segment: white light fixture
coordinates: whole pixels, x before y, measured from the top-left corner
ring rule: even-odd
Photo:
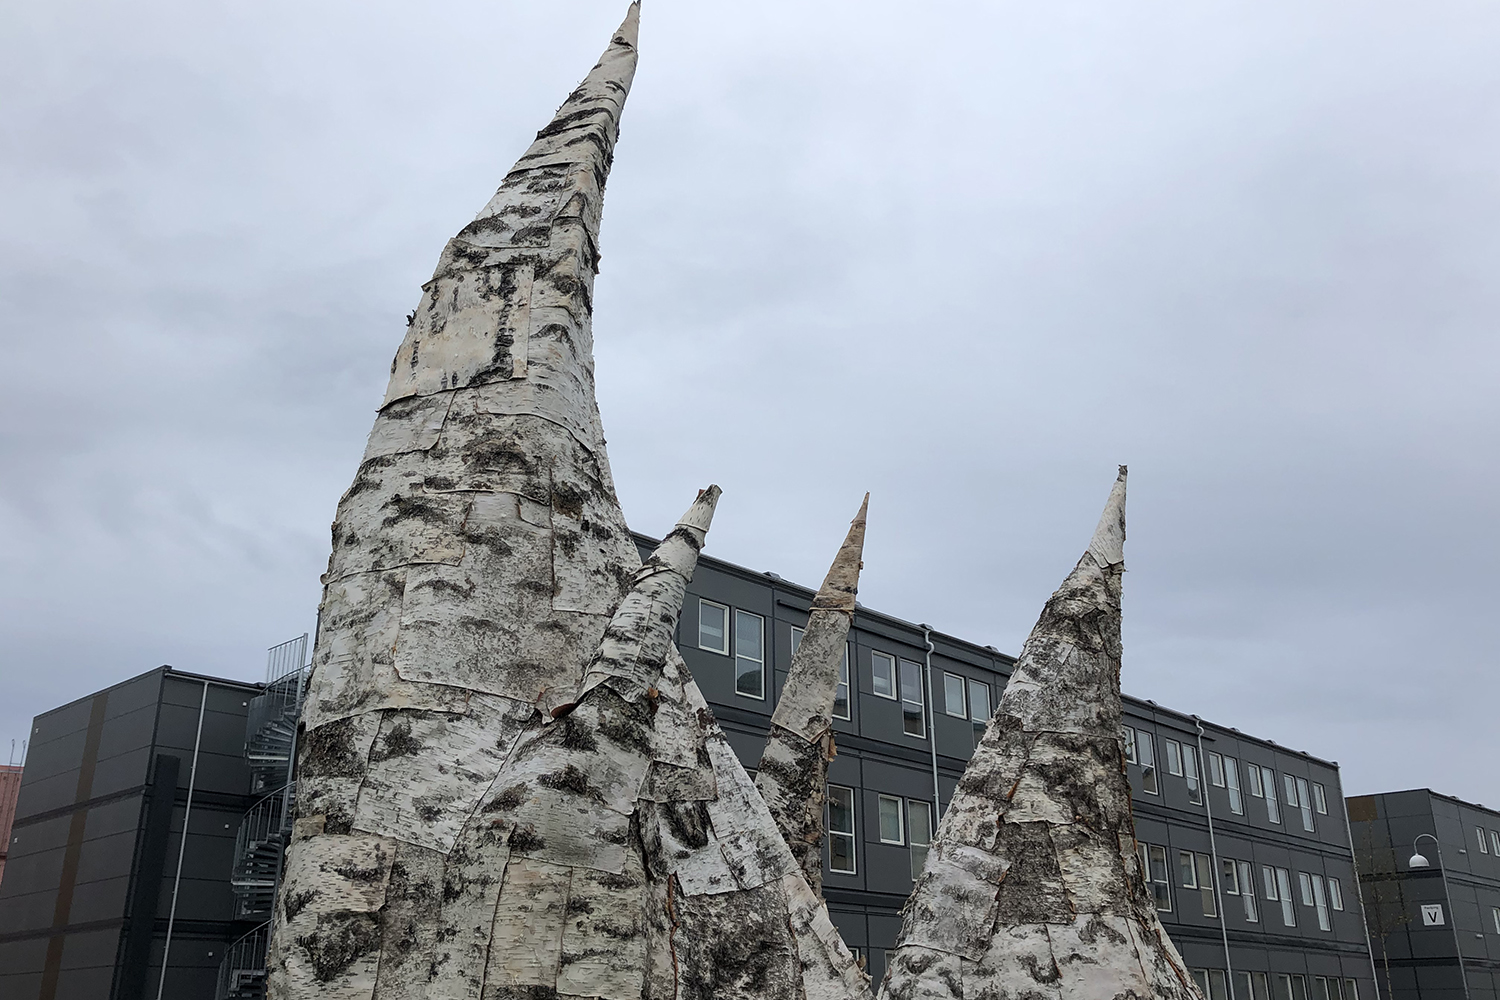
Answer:
[[[1420,853],[1416,845],[1424,838],[1432,839],[1438,850],[1439,857],[1441,857],[1441,850],[1439,842],[1433,834],[1427,833],[1421,833],[1415,839],[1413,845],[1413,854],[1408,861],[1409,869],[1424,869],[1430,867],[1430,863],[1426,857]]]
[[[1429,867],[1429,862],[1427,858],[1419,853],[1412,855],[1408,863],[1410,868],[1416,869],[1420,869]]]

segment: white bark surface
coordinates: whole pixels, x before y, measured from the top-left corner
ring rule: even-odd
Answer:
[[[1202,1000],[1177,951],[1167,938],[1140,869],[1121,744],[1120,663],[1120,598],[1125,528],[1125,471],[1123,466],[1094,537],[1076,567],[1049,601],[1025,645],[986,732],[941,820],[924,870],[904,911],[903,929],[880,992],[882,998],[1049,998],[1053,1000]]]
[[[808,621],[773,715],[770,732],[754,782],[814,893],[821,893],[827,766],[834,752],[831,730],[839,673],[854,612],[869,498],[867,494],[811,607]]]

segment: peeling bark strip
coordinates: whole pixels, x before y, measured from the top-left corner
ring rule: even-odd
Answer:
[[[813,892],[821,894],[822,855],[827,771],[833,753],[831,723],[842,662],[855,607],[869,497],[868,492],[813,603],[807,624],[774,713],[771,728],[754,782]]]
[[[903,929],[881,989],[882,998],[997,998],[1202,1000],[1180,957],[1165,935],[1139,866],[1128,787],[1120,744],[1120,600],[1125,530],[1125,470],[1123,466],[1088,550],[1045,606],[934,838],[925,869],[904,909]]]

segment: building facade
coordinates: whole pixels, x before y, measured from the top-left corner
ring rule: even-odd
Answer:
[[[4,872],[8,856],[11,833],[23,770],[21,765],[7,765],[0,768],[0,884],[3,884]]]
[[[0,886],[0,996],[10,1000],[129,1000],[148,997],[211,999],[225,950],[244,930],[235,918],[230,876],[237,831],[250,802],[251,772],[244,753],[247,712],[262,687],[162,667],[36,717],[20,787],[6,875]]]
[[[1348,798],[1353,844],[1364,884],[1365,909],[1381,992],[1389,1000],[1493,1000],[1500,994],[1500,812],[1423,788]]]
[[[1138,838],[1164,925],[1211,1000],[1374,1000],[1375,990],[1337,765],[1160,706],[1125,698],[1125,740]],[[899,912],[921,868],[931,833],[1002,691],[1014,659],[995,650],[863,608],[856,612],[834,724],[837,755],[831,765],[823,895],[847,943],[860,950],[878,981],[901,925]],[[700,559],[680,625],[678,646],[743,764],[756,768],[777,697],[815,591],[706,556]],[[638,536],[643,555],[655,543]]]

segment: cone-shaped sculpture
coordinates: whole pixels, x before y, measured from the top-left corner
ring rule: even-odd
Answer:
[[[271,997],[467,997],[483,966],[504,857],[488,857],[479,804],[523,730],[577,696],[579,681],[639,563],[613,487],[594,393],[591,316],[602,193],[636,60],[637,7],[633,5],[598,64],[566,101],[476,220],[448,243],[412,317],[356,478],[339,503],[300,741],[296,820],[275,920],[269,969]]]
[[[808,622],[791,660],[788,675],[772,718],[772,726],[754,781],[813,891],[821,893],[822,853],[827,772],[832,753],[831,723],[842,672],[847,671],[847,640],[854,613],[869,498],[867,494],[811,606]]]
[[[1029,997],[1039,1000],[1202,999],[1158,919],[1139,861],[1121,744],[1120,665],[1120,605],[1125,529],[1125,470],[1123,466],[1087,552],[1047,603],[1023,650],[988,728],[943,816],[924,870],[904,910],[904,925],[880,993],[883,998]]]

